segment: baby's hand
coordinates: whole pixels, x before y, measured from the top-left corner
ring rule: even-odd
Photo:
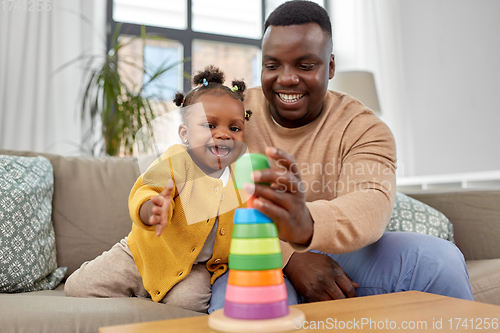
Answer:
[[[170,178],[165,188],[160,194],[150,199],[153,204],[151,210],[151,215],[149,219],[149,225],[155,225],[156,236],[160,236],[168,221],[168,216],[169,210],[171,203],[171,194],[174,186],[173,182]]]

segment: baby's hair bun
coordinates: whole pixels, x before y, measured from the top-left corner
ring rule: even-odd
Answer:
[[[247,121],[249,120],[253,113],[251,110],[246,110],[245,113],[245,120]]]
[[[223,84],[223,83],[225,79],[224,73],[217,67],[213,66],[208,66],[202,71],[197,72],[193,78],[193,82],[195,85],[199,85],[204,84],[204,78],[207,83],[208,84],[212,82],[214,83]]]
[[[236,94],[241,101],[243,101],[244,97],[244,92],[246,88],[246,86],[243,80],[233,80],[231,84],[232,84],[231,90]],[[236,86],[237,88],[237,89],[235,88]]]
[[[184,94],[177,92],[173,100],[176,106],[181,106],[184,102],[184,98],[185,100]]]

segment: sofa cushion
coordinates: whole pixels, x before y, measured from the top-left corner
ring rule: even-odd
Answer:
[[[474,300],[476,301],[493,304],[500,305],[500,259],[486,259],[484,260],[472,260],[466,261],[469,273],[469,279],[471,284]]]
[[[68,267],[68,275],[81,266],[83,262],[91,260],[108,250],[130,232],[132,224],[128,208],[128,198],[131,189],[139,175],[138,166],[135,158],[127,158],[109,157],[105,158],[85,157],[68,157],[58,156],[51,159],[54,169],[55,181],[53,221],[56,232],[60,256],[57,262]]]
[[[445,215],[437,210],[417,200],[402,193],[398,192],[396,194],[393,212],[389,223],[386,229],[388,231],[401,231],[416,232],[435,236],[449,241],[454,243],[453,232],[453,226]]]
[[[51,220],[53,188],[53,175],[51,163],[44,157],[24,157],[0,155],[0,292],[22,292],[53,289],[60,283],[66,271],[66,267],[57,268],[55,236]]]
[[[0,320],[2,333],[37,332],[64,333],[72,332],[87,333],[97,333],[99,327],[113,325],[122,325],[132,323],[198,316],[203,316],[203,314],[173,306],[154,302],[150,299],[132,297],[110,298],[81,298],[65,297],[63,293],[59,296],[52,291],[18,294],[0,294]],[[48,297],[47,293],[54,294]],[[1,306],[6,303],[9,306]]]
[[[448,191],[426,191],[415,193],[409,193],[410,196],[429,205],[442,212],[449,218],[453,225],[456,244],[462,252],[466,260],[470,260],[493,259],[500,258],[500,189],[457,189]]]
[[[0,151],[1,154],[32,156],[43,156],[49,159],[52,165],[54,174],[54,189],[52,218],[56,235],[57,257],[58,265],[68,267],[66,277],[80,267],[83,262],[91,260],[108,250],[117,242],[130,232],[132,224],[128,208],[128,198],[131,189],[139,175],[139,169],[136,158],[105,157],[99,158],[88,156],[65,156],[15,151]]]

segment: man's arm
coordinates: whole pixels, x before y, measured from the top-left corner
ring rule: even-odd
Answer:
[[[271,217],[278,227],[280,238],[290,243],[297,252],[292,255],[284,270],[298,291],[311,301],[324,299],[325,293],[333,298],[340,297],[339,290],[346,296],[352,296],[352,286],[357,287],[350,280],[337,263],[329,257],[317,253],[303,252],[313,248],[328,253],[344,253],[354,251],[375,241],[382,235],[391,215],[395,191],[395,148],[392,135],[384,124],[377,124],[359,133],[351,133],[351,142],[343,143],[341,149],[345,152],[342,158],[341,170],[336,181],[336,197],[332,200],[320,200],[306,203],[303,193],[294,190],[300,185],[300,173],[292,168],[296,164],[294,158],[285,152],[270,147],[265,152],[270,158],[290,166],[284,174],[283,168],[277,169],[263,170],[254,174],[254,181],[275,183],[271,188],[260,185],[255,185],[255,195],[261,198],[253,202],[256,208]]]
[[[310,302],[352,297],[356,296],[355,289],[359,286],[350,279],[340,266],[327,255],[310,252],[294,252],[289,259],[283,271],[298,292],[303,295],[306,300]],[[250,194],[255,191],[254,195],[260,198],[254,201],[255,208],[267,215],[276,223],[280,239],[287,240],[300,244],[301,240],[305,244],[309,243],[312,237],[314,224],[306,204],[303,191],[293,191],[285,192],[283,187],[277,186],[275,181],[271,188],[260,185],[245,184],[245,190]],[[293,157],[282,151],[269,147],[266,151],[269,158],[282,161],[286,159],[292,168],[297,165],[294,161]],[[258,171],[254,173],[253,177],[256,182],[263,181],[270,181],[269,177],[273,177],[271,170],[263,170],[263,172]],[[286,175],[291,187],[300,183],[300,175],[297,170]],[[279,184],[284,184],[280,180]]]

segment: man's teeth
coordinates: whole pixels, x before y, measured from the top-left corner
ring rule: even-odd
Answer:
[[[280,93],[278,94],[281,99],[286,102],[295,102],[299,100],[303,95],[304,94],[284,94]]]

